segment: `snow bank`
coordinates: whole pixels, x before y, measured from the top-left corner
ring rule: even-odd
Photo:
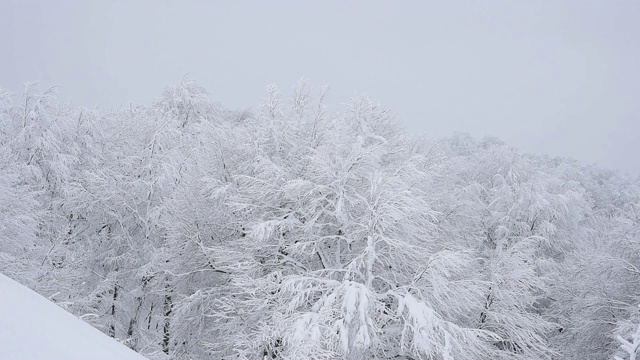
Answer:
[[[45,359],[60,360],[146,360],[145,358],[92,327],[31,290],[0,274],[0,359],[23,360],[41,360]]]

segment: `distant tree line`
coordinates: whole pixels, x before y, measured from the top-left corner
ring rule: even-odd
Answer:
[[[151,105],[108,111],[73,108],[56,100],[51,89],[43,92],[30,85],[21,96],[0,93],[0,272],[24,283],[90,324],[151,359],[605,359],[616,355],[628,359],[637,350],[640,294],[640,181],[629,176],[564,159],[523,153],[491,137],[480,140],[461,134],[436,141],[406,133],[390,111],[367,98],[356,98],[339,110],[326,106],[326,90],[314,92],[301,81],[287,97],[271,86],[261,107],[254,112],[229,111],[209,99],[205,91],[189,79],[168,89]]]

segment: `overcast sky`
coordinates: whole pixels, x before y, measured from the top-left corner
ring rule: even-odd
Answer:
[[[280,1],[126,1],[0,0],[0,87],[17,93],[24,82],[39,80],[43,86],[61,84],[60,96],[82,106],[110,108],[131,102],[145,104],[160,95],[164,86],[177,84],[185,74],[206,88],[213,98],[229,108],[256,108],[265,94],[266,85],[275,83],[287,92],[302,75],[314,86],[331,85],[333,103],[347,102],[354,93],[368,95],[395,111],[410,131],[422,131],[439,138],[460,131],[479,137],[492,134],[525,151],[572,157],[588,163],[640,173],[640,0],[566,1]]]

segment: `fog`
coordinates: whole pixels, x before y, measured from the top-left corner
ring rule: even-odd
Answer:
[[[378,2],[260,1],[209,2],[199,1],[161,2],[142,1],[0,1],[0,87],[19,94],[23,83],[38,80],[44,88],[59,83],[59,96],[77,105],[108,108],[134,103],[146,103],[157,97],[165,86],[176,84],[187,74],[210,92],[213,98],[230,108],[256,108],[265,94],[266,85],[277,83],[285,93],[303,76],[316,88],[330,83],[332,103],[346,102],[353,94],[366,94],[392,109],[408,130],[440,137],[459,131],[478,137],[491,134],[524,151],[571,157],[600,166],[640,174],[640,132],[640,40],[640,2],[630,1],[483,1]]]

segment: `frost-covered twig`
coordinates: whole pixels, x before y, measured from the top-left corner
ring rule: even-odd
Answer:
[[[638,351],[640,347],[640,323],[631,337],[631,341],[626,340],[622,336],[618,335],[616,338],[621,344],[620,346],[624,351],[628,353],[629,357],[628,360],[637,360]],[[615,357],[616,360],[625,360],[617,356]]]

